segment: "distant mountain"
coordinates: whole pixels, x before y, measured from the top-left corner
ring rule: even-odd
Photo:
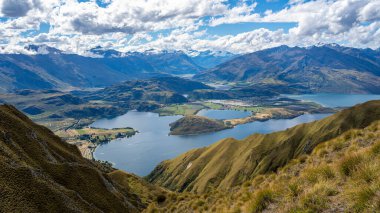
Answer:
[[[153,67],[156,72],[161,72],[171,74],[194,74],[206,68],[200,66],[191,59],[188,55],[181,51],[165,51],[167,50],[159,51],[154,49],[141,52],[120,52],[115,50],[105,49],[97,47],[90,50],[89,52],[100,57],[109,58],[136,58],[145,61]]]
[[[124,80],[151,76],[157,74],[152,66],[139,58],[95,58],[82,56],[74,54],[66,54],[54,49],[48,48],[37,48],[34,46],[28,48],[37,50],[36,55],[14,54],[0,54],[0,91],[4,92],[9,91],[13,91],[16,89],[69,89],[75,87],[83,88],[84,87],[104,87]]]
[[[8,92],[17,89],[64,89],[94,87],[103,87],[127,80],[146,78],[171,74],[181,74],[196,73],[204,69],[193,62],[191,58],[182,52],[167,52],[123,53],[113,50],[104,50],[100,48],[95,48],[90,51],[92,57],[88,57],[75,54],[65,53],[57,49],[46,46],[28,45],[26,49],[36,54],[31,55],[21,54],[0,54],[0,92]]]
[[[229,52],[215,51],[201,51],[191,50],[185,53],[182,51],[177,51],[157,50],[153,49],[147,50],[143,52],[121,52],[114,50],[108,49],[104,49],[101,47],[97,47],[90,50],[89,52],[100,57],[112,58],[129,57],[138,57],[144,60],[146,60],[155,67],[160,67],[165,68],[166,72],[182,74],[183,73],[196,73],[205,69],[214,67],[231,59],[238,56],[234,54]]]
[[[330,44],[331,45],[315,46],[306,48],[296,47],[281,46],[248,54],[238,57],[199,74],[195,75],[193,79],[204,81],[221,81],[236,82],[241,81],[245,82],[278,84],[289,85],[300,87],[304,87],[311,92],[329,92],[352,93],[380,93],[380,52],[369,49],[359,49]]]
[[[170,74],[194,74],[206,69],[201,66],[195,62],[187,55],[181,51],[177,51],[169,52],[171,51],[149,52],[150,51],[141,53],[139,52],[127,53],[129,57],[136,57],[146,61],[154,67],[157,72],[162,72]]]
[[[234,54],[229,52],[218,52],[206,51],[200,52],[194,51],[191,55],[192,60],[197,64],[205,68],[212,68],[216,66],[234,58],[238,56]]]
[[[160,104],[165,104],[184,103],[189,101],[184,95],[196,90],[205,89],[210,89],[212,88],[202,83],[177,77],[157,77],[149,79],[126,81],[85,95],[84,100],[101,100],[115,103],[114,106],[120,106],[126,109],[136,109],[144,111],[152,110],[158,108]]]

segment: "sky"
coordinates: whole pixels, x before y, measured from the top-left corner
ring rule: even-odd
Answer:
[[[380,47],[380,0],[0,0],[0,53],[31,53],[24,47],[31,44],[52,46],[67,52],[87,55],[90,49],[99,46],[108,49],[113,49],[121,51],[172,50],[179,50],[187,52],[202,51],[226,51],[238,54],[243,54],[281,45],[296,46],[308,46],[326,43],[335,43],[351,47],[376,49]]]

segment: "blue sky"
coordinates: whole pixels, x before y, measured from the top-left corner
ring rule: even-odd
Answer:
[[[376,0],[199,0],[146,0],[142,1],[132,0],[16,0],[0,0],[0,52],[24,52],[26,44],[37,44],[53,46],[68,52],[75,52],[79,54],[87,54],[89,49],[96,46],[115,49],[122,51],[142,51],[150,49],[164,50],[203,51],[207,50],[216,51],[226,51],[238,53],[244,53],[280,45],[299,46],[308,46],[320,43],[336,43],[356,47],[377,49],[380,45],[380,1]]]

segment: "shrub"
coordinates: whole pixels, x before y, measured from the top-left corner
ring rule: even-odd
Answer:
[[[368,133],[367,135],[367,139],[372,139],[376,137],[377,136],[373,133]]]
[[[255,177],[252,184],[255,186],[257,186],[264,182],[265,178],[266,179],[264,175],[259,175]]]
[[[257,191],[254,197],[253,196],[253,200],[250,204],[249,211],[253,213],[260,212],[261,212],[266,209],[269,204],[274,201],[274,193],[272,190],[268,189],[264,189]]]
[[[328,153],[328,150],[324,149],[322,149],[318,151],[318,155],[319,157],[323,157],[327,155],[328,155],[329,151]]]
[[[305,163],[308,157],[307,155],[302,155],[298,158],[300,163]]]
[[[200,207],[201,206],[202,206],[206,203],[202,200],[198,200],[195,204]]]
[[[332,185],[326,182],[318,184],[314,185],[312,189],[307,193],[303,195],[300,199],[301,206],[308,212],[320,212],[326,208],[327,208],[328,198],[328,196],[336,195],[336,191],[334,190]]]
[[[342,175],[347,176],[351,176],[353,172],[354,171],[356,170],[358,165],[362,162],[363,158],[360,156],[355,154],[353,155],[348,155],[343,158],[340,162],[339,165],[339,169]]]
[[[331,179],[335,177],[335,174],[331,167],[327,165],[321,165],[321,166],[310,168],[305,170],[303,174],[304,176],[309,182],[314,183],[318,182],[319,179],[326,180]]]
[[[345,146],[345,141],[339,140],[335,141],[337,142],[332,143],[332,147],[333,151],[337,151],[342,150]]]
[[[312,212],[320,212],[327,207],[326,202],[327,204],[328,200],[326,196],[316,193],[312,193],[314,192],[306,194],[301,198],[301,204],[303,207],[303,208],[308,210]]]
[[[302,190],[299,183],[297,182],[292,182],[294,183],[290,183],[288,186],[288,189],[290,193],[290,196],[295,197],[296,197],[300,194]]]
[[[380,142],[376,143],[376,144],[372,146],[371,150],[373,154],[378,155],[380,154]]]
[[[250,187],[252,185],[250,181],[248,181],[244,183],[243,186],[244,187]]]
[[[165,202],[166,200],[166,196],[163,194],[159,194],[161,195],[158,195],[156,199],[157,203],[160,203],[158,204]]]
[[[367,183],[370,183],[377,179],[378,176],[379,166],[377,163],[366,163],[361,167],[359,168],[357,173],[355,175],[356,179],[360,181],[363,181]]]
[[[371,202],[373,198],[376,194],[376,190],[372,187],[368,186],[360,186],[358,190],[353,192],[352,192],[351,196],[352,196],[353,205],[352,206],[355,212],[363,212],[368,206],[369,208],[369,203]]]

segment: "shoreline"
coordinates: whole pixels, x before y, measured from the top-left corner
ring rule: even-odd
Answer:
[[[68,143],[76,146],[84,158],[92,160],[95,160],[94,153],[99,145],[109,143],[113,141],[113,140],[127,138],[134,136],[138,131],[134,129],[129,127],[123,128],[115,128],[111,129],[95,128],[86,127],[81,129],[68,129],[61,131],[55,132],[61,139]]]

